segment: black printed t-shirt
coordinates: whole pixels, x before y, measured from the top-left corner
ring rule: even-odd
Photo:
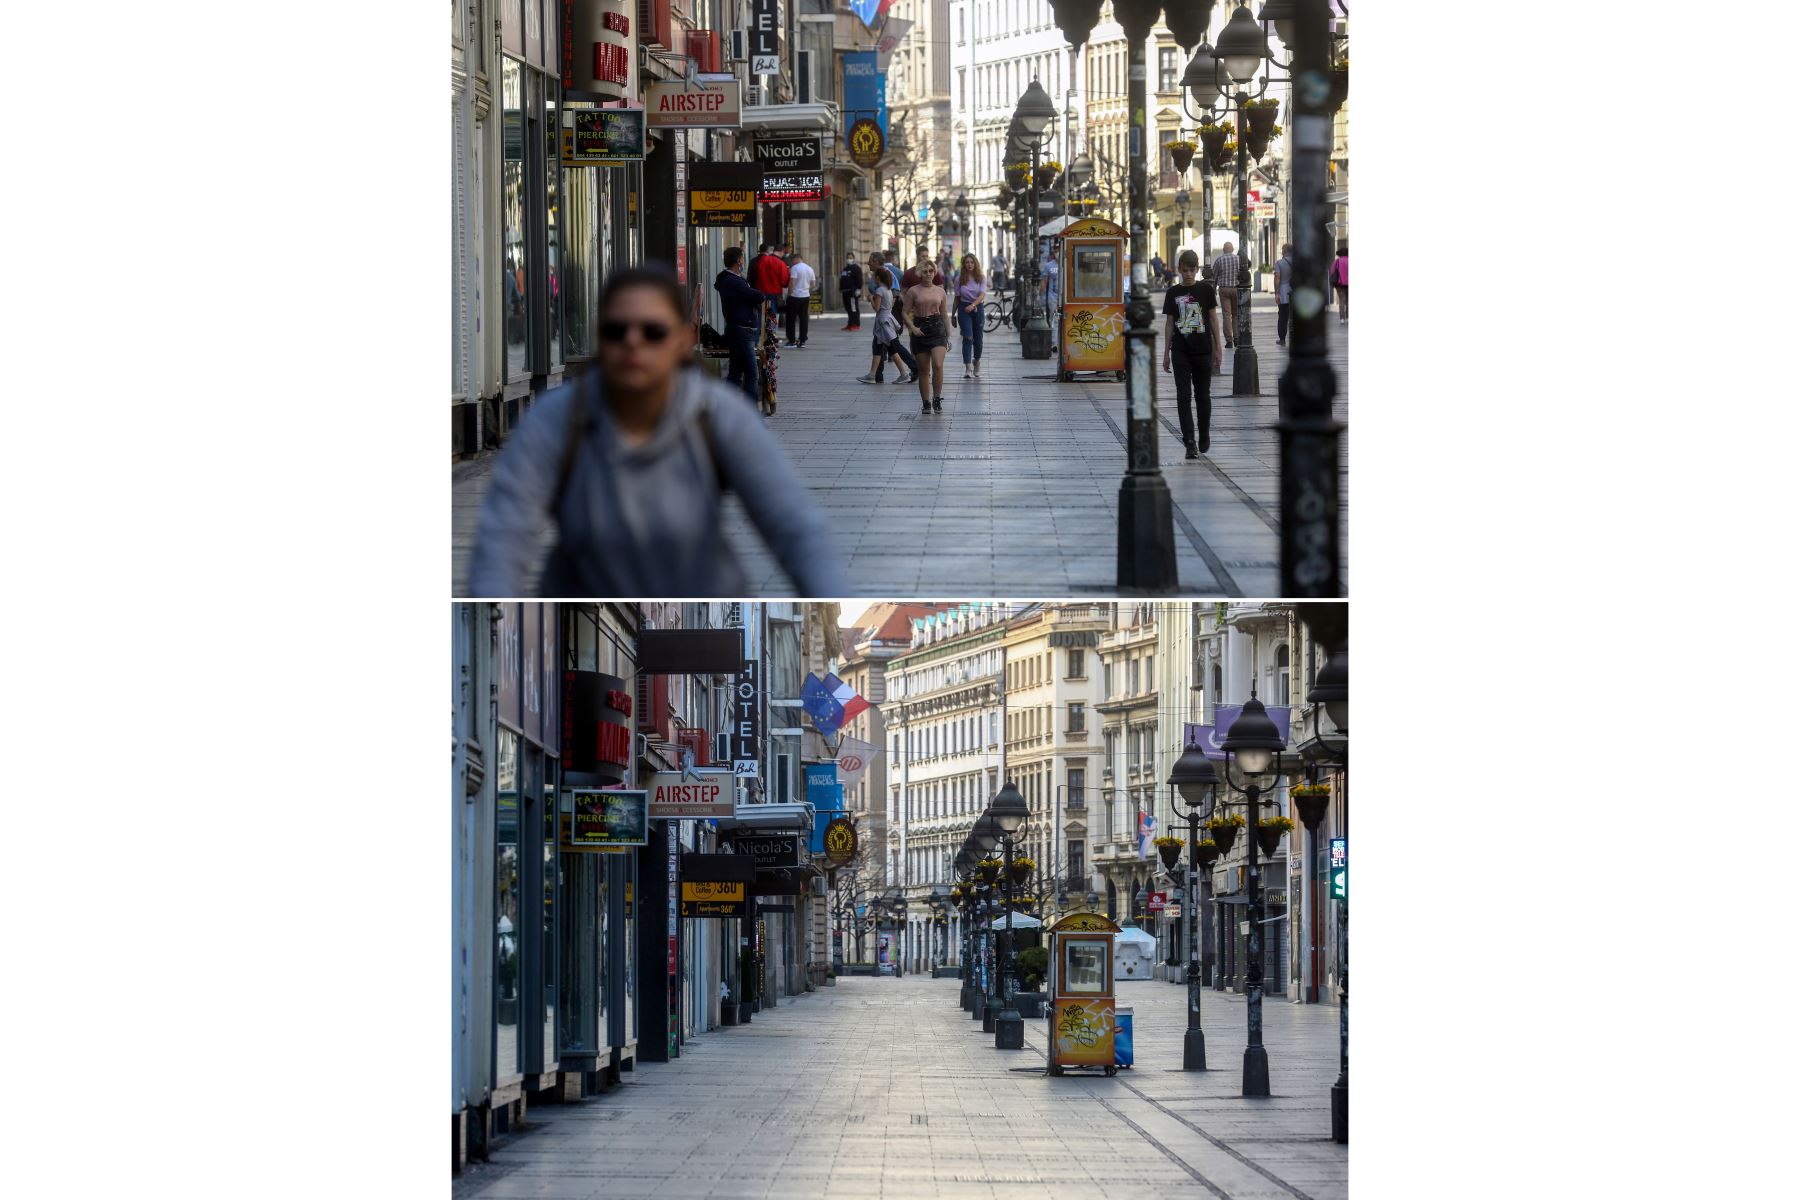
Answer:
[[[1166,290],[1163,314],[1175,316],[1175,328],[1180,347],[1195,356],[1209,355],[1212,347],[1208,314],[1217,308],[1216,290],[1212,283],[1200,280],[1190,285],[1175,285]]]

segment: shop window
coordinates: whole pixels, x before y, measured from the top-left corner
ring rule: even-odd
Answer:
[[[502,78],[502,123],[503,127],[502,200],[503,243],[501,293],[505,310],[506,379],[528,376],[529,296],[526,243],[524,79],[520,63],[509,57],[504,59]]]
[[[1281,644],[1276,651],[1276,671],[1275,704],[1283,706],[1290,704],[1290,653],[1287,644]]]
[[[543,790],[541,851],[543,858],[542,952],[544,1064],[546,1069],[556,1062],[558,993],[558,978],[556,968],[557,942],[558,833],[557,792],[554,780],[556,762],[545,759],[544,768],[548,775]]]
[[[562,262],[560,201],[562,172],[560,166],[560,126],[553,84],[546,95],[543,127],[545,132],[547,262],[546,279],[550,366],[552,371],[561,369],[565,361],[562,328],[561,266]]]
[[[495,1079],[502,1082],[520,1074],[520,880],[520,850],[519,735],[503,728],[498,733],[496,777],[497,790],[495,883],[496,889],[496,923],[495,992],[496,1040]]]

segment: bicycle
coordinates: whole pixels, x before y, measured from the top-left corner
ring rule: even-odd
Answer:
[[[1011,327],[1018,304],[1018,292],[1002,292],[996,293],[994,298],[989,301],[985,318],[985,332],[996,332],[1003,326]]]

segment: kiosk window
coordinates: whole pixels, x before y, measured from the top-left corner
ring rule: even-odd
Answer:
[[[1105,944],[1091,941],[1072,941],[1065,945],[1063,992],[1071,994],[1089,993],[1102,995],[1106,990],[1106,957],[1109,950]]]
[[[1074,300],[1117,301],[1121,291],[1118,267],[1118,252],[1113,246],[1076,246],[1073,251],[1073,275],[1070,298]]]

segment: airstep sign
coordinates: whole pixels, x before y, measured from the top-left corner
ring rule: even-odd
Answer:
[[[735,779],[730,771],[709,769],[690,772],[667,772],[654,774],[649,790],[649,817],[654,818],[731,818],[734,814]]]
[[[741,125],[742,108],[740,83],[734,75],[722,73],[703,73],[696,76],[654,81],[646,90],[644,105],[647,125],[652,128],[697,128],[704,127],[737,128]]]

